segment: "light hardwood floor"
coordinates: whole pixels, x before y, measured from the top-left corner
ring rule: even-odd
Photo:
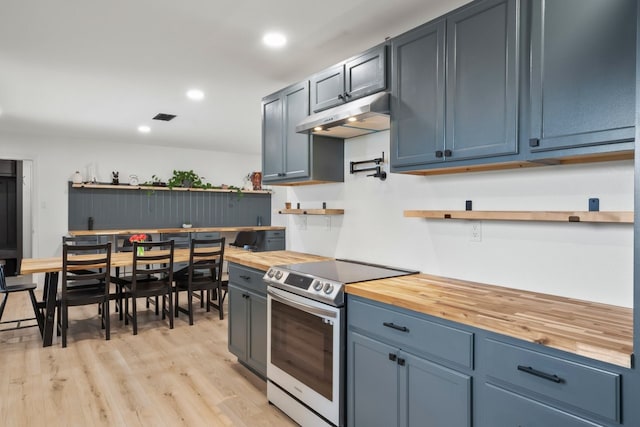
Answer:
[[[297,425],[266,400],[266,383],[241,365],[227,349],[227,320],[219,321],[217,310],[207,313],[198,306],[194,326],[189,326],[187,316],[181,314],[173,330],[151,311],[139,315],[139,334],[133,337],[131,328],[119,320],[111,305],[111,341],[105,341],[96,306],[70,308],[68,348],[61,348],[59,338],[55,338],[53,347],[43,348],[37,328],[0,332],[0,426],[276,426],[293,426]],[[31,310],[27,295],[17,294],[9,297],[3,320],[31,316]],[[2,330],[10,325],[0,325]]]

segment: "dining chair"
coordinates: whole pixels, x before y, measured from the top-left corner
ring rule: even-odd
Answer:
[[[79,245],[63,244],[62,288],[57,298],[57,303],[59,310],[60,330],[62,337],[62,347],[67,347],[68,313],[69,307],[93,304],[100,304],[101,327],[105,328],[105,339],[110,340],[110,317],[109,308],[110,294],[109,290],[111,278],[110,272],[111,262],[111,242],[102,244],[88,245]],[[75,274],[79,270],[87,270],[82,274]]]
[[[132,281],[132,274],[134,273],[129,274],[126,267],[115,267],[115,277],[112,279],[116,286],[116,293],[115,297],[116,303],[116,309],[119,310],[119,321],[124,319],[123,309],[124,293],[124,283]],[[133,252],[133,243],[130,241],[131,235],[128,235],[118,239],[117,252]],[[158,278],[151,274],[142,273],[137,276],[138,282],[145,281],[154,281]],[[153,240],[151,234],[146,234],[146,242],[152,242]],[[156,307],[156,314],[160,313]],[[147,309],[149,306],[148,301],[147,303]]]
[[[99,237],[101,236],[62,236],[62,244],[73,245],[75,246],[80,245],[85,246],[103,244],[107,242]],[[100,280],[96,279],[91,279],[87,277],[84,277],[85,280],[74,280],[72,286],[97,287],[101,286]],[[101,272],[100,269],[81,269],[79,270],[74,270],[69,272],[69,274],[82,275],[86,276]],[[97,250],[96,253],[100,253]]]
[[[173,280],[174,240],[154,242],[133,242],[133,272],[130,280],[123,280],[124,313],[125,325],[131,320],[133,324],[133,334],[137,335],[138,330],[137,313],[137,299],[142,297],[146,299],[152,297],[162,297],[162,305],[161,309],[163,320],[168,314],[170,330],[174,328],[174,316],[172,292]],[[146,280],[149,275],[153,276],[157,280]],[[131,299],[132,310],[129,314],[129,299]],[[137,248],[143,248],[145,253],[140,253]],[[158,304],[156,304],[156,314],[158,314]]]
[[[222,298],[222,268],[224,260],[225,237],[214,239],[191,239],[189,262],[188,267],[179,272],[174,276],[175,284],[175,316],[178,317],[180,311],[189,316],[189,324],[194,325],[193,316],[194,310],[192,298],[196,297],[204,301],[202,292],[206,290],[206,311],[209,312],[211,307],[218,308],[220,319],[223,319]],[[179,301],[180,292],[187,291],[187,309],[180,306]],[[212,294],[215,290],[217,303],[212,302]],[[200,290],[201,295],[194,294]]]
[[[6,283],[6,279],[4,271],[4,266],[0,264],[0,292],[3,296],[2,302],[0,304],[0,324],[12,323],[16,323],[16,327],[4,329],[3,330],[13,330],[35,326],[37,325],[32,325],[22,326],[21,323],[27,321],[36,320],[40,330],[42,333],[44,322],[44,318],[41,310],[42,306],[37,300],[34,291],[37,287],[35,283],[23,284],[17,284],[9,285]],[[28,292],[34,312],[34,318],[23,318],[14,320],[4,321],[1,320],[4,312],[9,295],[18,292]]]

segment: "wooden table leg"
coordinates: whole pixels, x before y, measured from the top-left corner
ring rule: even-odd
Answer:
[[[55,316],[56,298],[59,272],[50,272],[45,274],[44,294],[45,304],[44,330],[43,335],[43,347],[47,347],[52,345],[53,332],[55,321]]]

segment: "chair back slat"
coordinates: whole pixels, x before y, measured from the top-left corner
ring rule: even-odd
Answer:
[[[85,282],[92,280],[98,283],[106,284],[110,283],[111,249],[111,242],[103,244],[86,245],[74,244],[63,244],[62,292],[64,297],[68,289],[69,285],[75,282]],[[75,270],[79,270],[79,267],[91,267],[93,270],[85,270],[85,274],[76,274]],[[105,293],[108,293],[108,284],[105,288]]]

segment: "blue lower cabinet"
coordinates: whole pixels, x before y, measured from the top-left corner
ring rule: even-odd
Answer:
[[[486,383],[482,391],[484,397],[482,410],[478,412],[478,426],[493,427],[567,427],[593,427],[602,425],[589,421],[526,397]]]
[[[264,272],[251,268],[232,263],[229,264],[228,305],[228,348],[230,352],[237,356],[239,362],[248,367],[262,377],[266,377],[266,366],[267,344],[266,340],[267,308],[266,287],[262,279]]]
[[[386,335],[378,324],[388,318],[410,325],[407,330],[422,336],[419,329],[424,328],[435,337],[443,331],[453,335],[444,334],[440,338],[430,340],[430,347],[446,346],[463,331],[448,327],[433,334],[435,324],[415,313],[415,318],[407,311],[376,303],[368,304],[366,300],[349,296],[347,315],[348,326],[347,343],[347,403],[348,425],[354,427],[391,427],[395,426],[410,427],[427,426],[442,427],[472,427],[472,376],[442,365],[459,366],[458,360],[448,361],[431,355],[435,353],[441,356],[442,352],[415,351],[428,343],[423,342],[411,348],[405,336]],[[367,323],[362,321],[366,316],[371,320]],[[464,348],[463,355],[469,349]]]
[[[398,356],[399,361],[405,360],[404,366],[400,366],[400,408],[400,426],[432,426],[471,427],[471,377],[416,356],[400,352]]]
[[[358,427],[386,427],[399,425],[399,383],[398,379],[397,348],[385,344],[351,331],[348,335],[348,408],[349,426]],[[390,360],[390,356],[396,357],[396,361]]]

